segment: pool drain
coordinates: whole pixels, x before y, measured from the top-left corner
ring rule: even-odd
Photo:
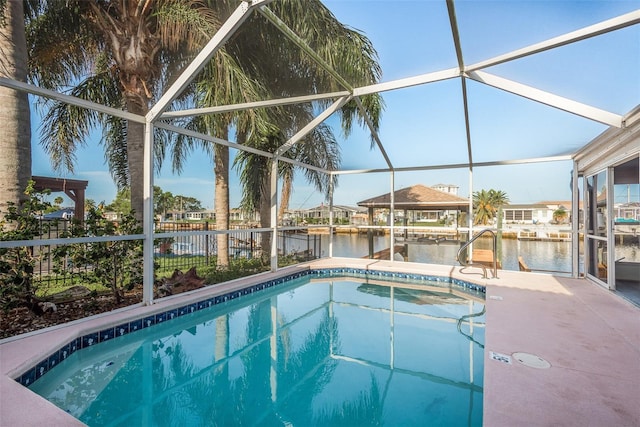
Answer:
[[[522,352],[518,352],[511,354],[517,361],[526,366],[539,369],[547,369],[551,367],[550,363],[544,359],[536,355],[531,354]]]

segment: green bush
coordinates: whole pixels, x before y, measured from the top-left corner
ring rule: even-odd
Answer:
[[[54,261],[56,268],[61,269],[63,263],[71,265],[83,279],[95,282],[111,290],[117,303],[121,301],[124,295],[124,291],[132,289],[136,285],[141,284],[143,276],[143,242],[138,240],[114,241],[98,242],[64,245],[55,249],[54,256]],[[118,223],[107,220],[99,209],[91,208],[88,212],[84,224],[75,220],[70,231],[63,233],[62,237],[92,237],[140,234],[142,229],[138,221],[134,218],[133,213],[124,214]]]
[[[250,259],[240,258],[231,261],[228,268],[209,267],[205,269],[200,273],[205,279],[205,284],[213,284],[220,283],[238,278],[252,275],[267,271],[269,271],[269,266],[263,264],[259,258]]]
[[[33,247],[19,246],[8,248],[0,248],[0,307],[5,310],[20,306],[27,306],[38,315],[42,312],[35,297],[36,287],[33,281],[34,268],[41,255],[35,254]],[[50,193],[33,190],[34,182],[30,181],[24,193],[29,197],[21,206],[9,202],[7,211],[4,215],[4,219],[0,224],[0,241],[9,241],[33,240],[46,232],[46,224],[42,225],[39,217],[52,205],[43,200],[43,196]]]

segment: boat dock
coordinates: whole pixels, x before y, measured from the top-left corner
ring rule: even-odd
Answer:
[[[363,259],[390,260],[390,248],[386,248],[377,252],[375,252],[372,256],[366,255],[362,257]],[[404,245],[394,245],[394,255],[399,254],[406,258],[406,254],[404,252]]]
[[[544,241],[555,241],[559,242],[566,241],[571,241],[571,230],[552,230],[544,229],[538,230],[524,229],[524,228],[517,231],[517,240]]]

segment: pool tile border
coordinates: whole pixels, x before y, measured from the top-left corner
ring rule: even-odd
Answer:
[[[242,289],[215,296],[133,320],[113,327],[91,332],[70,341],[15,379],[19,383],[27,387],[40,378],[72,354],[84,348],[158,324],[244,296],[280,285],[305,276],[313,276],[317,278],[335,277],[378,278],[390,281],[400,280],[404,281],[433,282],[449,285],[454,285],[464,290],[483,294],[487,293],[485,286],[446,276],[441,276],[412,273],[403,273],[361,268],[344,267],[344,268],[314,268],[293,273],[289,275],[252,285]]]

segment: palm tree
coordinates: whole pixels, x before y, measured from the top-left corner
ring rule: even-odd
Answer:
[[[568,216],[568,213],[566,209],[562,206],[559,207],[559,208],[554,211],[552,215],[553,217],[553,221],[557,223],[563,223],[567,220]]]
[[[234,167],[240,170],[240,175],[243,194],[241,205],[242,209],[248,212],[258,211],[260,215],[260,227],[265,228],[270,228],[270,210],[271,206],[270,193],[271,161],[266,157],[243,151],[238,154],[234,162]],[[316,128],[305,138],[293,147],[288,154],[290,158],[328,170],[335,170],[339,162],[339,147],[330,128],[324,123]],[[272,153],[286,141],[285,134],[276,127],[272,127],[270,131],[265,131],[247,141],[247,145]],[[284,201],[282,206],[288,204],[288,194],[291,188],[293,175],[296,168],[293,164],[286,162],[278,162],[278,174],[284,182],[282,192]],[[319,193],[328,189],[329,175],[305,168],[304,172],[308,181],[312,182]],[[262,234],[261,241],[264,262],[270,255],[271,233],[267,232]]]
[[[200,107],[238,103],[324,90],[333,91],[339,89],[338,82],[314,62],[302,50],[295,46],[271,23],[255,13],[240,31],[218,52],[209,66],[200,74],[196,102]],[[303,2],[283,0],[272,4],[277,14],[302,37],[313,42],[308,44],[320,52],[326,61],[358,85],[376,83],[381,73],[372,44],[363,35],[340,24],[322,3],[316,0]],[[282,129],[282,135],[290,136],[312,119],[313,108],[328,105],[328,101],[315,105],[275,108],[269,111],[249,110],[239,114],[224,114],[192,120],[189,126],[227,140],[230,128],[234,128],[238,142],[259,147],[267,140],[274,151],[286,140],[280,137],[278,146],[270,143],[275,141],[272,128]],[[229,225],[229,195],[228,191],[229,151],[227,146],[217,145],[213,148],[204,146],[214,156],[216,228],[225,231]],[[241,171],[241,176],[248,177],[259,171],[262,175],[257,180],[246,184],[243,205],[260,208],[263,225],[268,225],[267,201],[270,166],[261,158],[248,162],[242,153],[236,165],[261,164],[245,173]],[[293,150],[289,157],[301,156],[305,161],[323,164],[332,170],[337,165],[336,148],[334,136],[324,128],[320,128],[308,138],[304,148]],[[372,95],[363,98],[362,102],[377,128],[382,104],[380,96]],[[349,132],[354,119],[360,113],[353,102],[346,105],[340,112],[344,131]],[[228,238],[224,233],[217,236],[218,267],[228,266]],[[215,16],[227,16],[233,6],[230,1],[219,0],[209,3]],[[174,150],[174,164],[179,167],[186,151],[192,148],[193,144],[182,144],[179,137]],[[310,171],[307,176],[326,190],[329,179]],[[319,136],[332,136],[321,143],[325,146],[312,155],[313,144],[320,141]],[[288,185],[293,174],[285,168],[281,171]],[[320,158],[319,154],[332,153],[329,157]]]
[[[216,54],[199,75],[194,91],[195,104],[202,107],[249,102],[264,98],[267,92],[257,81],[246,75],[234,57],[228,53],[226,47]],[[174,171],[180,172],[183,166],[185,155],[198,145],[213,158],[215,178],[215,200],[216,230],[229,230],[229,147],[217,144],[213,146],[178,135],[172,149]],[[251,133],[258,122],[264,121],[264,112],[246,111],[234,114],[229,113],[195,118],[186,123],[186,127],[224,140],[228,139],[230,127],[240,134]],[[217,251],[217,266],[223,268],[229,265],[228,235],[219,233],[216,237]],[[227,16],[230,5],[225,1],[220,0],[210,4],[216,7],[212,13],[217,16]]]
[[[0,215],[0,223],[7,212],[9,204],[20,206],[26,199],[25,193],[28,183],[31,178],[31,147],[30,114],[28,97],[26,93],[0,86],[0,147]],[[20,81],[26,81],[27,69],[27,54],[24,25],[23,1],[0,1],[0,76]]]
[[[236,43],[231,46],[249,75],[260,81],[268,81],[271,97],[283,97],[293,94],[306,94],[318,91],[332,91],[344,89],[338,81],[297,46],[292,46],[288,39],[270,23],[256,19],[250,22],[254,26],[251,33],[240,34]],[[295,1],[283,1],[273,5],[274,11],[302,40],[308,46],[316,51],[322,60],[353,85],[365,85],[377,82],[381,74],[374,48],[365,36],[342,25],[320,1],[308,1],[303,4]],[[284,107],[268,111],[270,125],[257,127],[258,133],[240,136],[246,139],[246,143],[264,151],[274,152],[290,137],[312,119],[316,108],[329,105],[327,100],[316,105],[306,104]],[[249,160],[257,155],[245,152],[238,156],[235,165],[240,168],[243,187],[243,207],[251,211],[259,207],[262,227],[268,227],[270,216],[270,164],[265,158]],[[285,153],[287,157],[329,170],[335,170],[339,164],[339,151],[332,130],[324,124],[319,126]],[[368,115],[377,130],[382,109],[381,96],[371,95],[361,99],[366,111],[360,111],[354,101],[345,105],[339,112],[344,133],[349,134],[355,117],[364,124],[363,114]],[[287,207],[295,168],[289,163],[280,162],[278,166],[283,182],[280,217]],[[307,179],[313,182],[319,192],[328,192],[329,176],[312,170],[304,170]],[[262,238],[263,253],[270,248],[269,241]],[[274,55],[287,60],[273,60]],[[256,39],[255,32],[262,36]]]
[[[474,217],[474,224],[486,225],[493,222],[497,214],[499,209],[509,201],[507,194],[505,192],[491,189],[492,190],[483,190],[473,193]]]
[[[56,90],[70,89],[72,95],[143,116],[148,112],[150,103],[170,80],[173,71],[189,60],[189,56],[207,41],[207,30],[217,25],[206,5],[197,0],[150,0],[144,1],[53,0],[45,2],[34,2],[35,8],[27,16],[31,79],[42,86]],[[143,194],[143,147],[144,125],[100,114],[74,106],[53,102],[46,105],[41,137],[43,145],[50,155],[54,168],[73,171],[74,153],[78,145],[84,144],[94,126],[101,125],[107,160],[115,180],[120,188],[131,186],[131,205],[138,219],[142,218]],[[157,161],[161,160],[163,145],[158,143]],[[158,133],[160,140],[167,135]]]

